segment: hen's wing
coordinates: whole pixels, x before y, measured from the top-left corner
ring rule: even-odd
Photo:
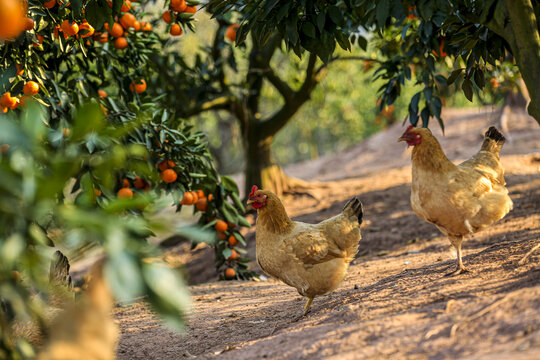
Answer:
[[[344,257],[341,251],[335,243],[326,238],[320,224],[308,224],[297,222],[294,231],[288,236],[284,240],[285,251],[292,255],[305,265],[313,265],[321,263],[340,257]]]

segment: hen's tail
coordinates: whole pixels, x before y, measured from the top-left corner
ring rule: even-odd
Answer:
[[[484,140],[482,144],[481,150],[485,151],[489,151],[498,154],[500,151],[506,139],[498,129],[492,126],[486,131],[484,136]]]
[[[73,300],[74,296],[72,279],[69,272],[70,268],[69,262],[66,256],[57,250],[51,262],[49,274],[49,282],[51,290],[50,299],[51,306],[62,308],[65,306],[66,301]]]
[[[343,212],[348,214],[350,216],[355,215],[358,219],[358,223],[360,224],[362,223],[363,213],[363,209],[361,201],[356,197],[354,197],[346,204],[343,210]]]

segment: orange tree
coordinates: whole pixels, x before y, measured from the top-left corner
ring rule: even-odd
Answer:
[[[165,4],[174,18],[164,36],[152,31],[152,25],[162,19],[146,19],[143,7],[129,1],[83,0],[64,1],[14,0],[17,6],[6,12],[8,0],[0,5],[0,19],[7,15],[20,17],[5,31],[5,21],[0,28],[0,244],[0,298],[2,302],[0,357],[26,358],[31,351],[23,339],[11,339],[11,322],[44,315],[29,301],[32,290],[47,292],[46,266],[50,260],[48,246],[55,245],[72,257],[91,246],[102,247],[107,257],[105,277],[120,300],[144,295],[171,324],[180,326],[182,313],[186,306],[184,285],[176,272],[142,259],[158,255],[160,250],[146,241],[153,229],[165,226],[148,220],[145,215],[155,211],[163,195],[167,195],[178,209],[192,205],[203,226],[180,228],[177,232],[196,241],[207,241],[215,247],[218,268],[222,278],[248,278],[254,274],[246,268],[247,259],[238,255],[244,240],[239,229],[249,225],[242,215],[244,209],[238,198],[238,189],[231,179],[219,176],[214,168],[203,134],[193,132],[185,121],[171,116],[162,99],[163,95],[145,88],[157,71],[150,57],[163,55],[164,43],[179,32],[172,27],[193,28],[191,20],[195,3],[189,1],[184,9]],[[23,285],[13,274],[20,270],[25,280]],[[52,232],[62,234],[53,239]]]
[[[332,60],[336,44],[345,49],[356,43],[365,48],[369,41],[376,41],[387,58],[379,64],[374,76],[387,80],[379,92],[382,107],[392,104],[399,95],[405,82],[413,79],[423,86],[423,90],[412,97],[409,110],[409,121],[415,125],[421,119],[424,127],[428,125],[430,117],[436,117],[443,126],[440,115],[442,104],[439,94],[457,80],[466,97],[471,100],[475,91],[479,92],[486,87],[486,74],[500,74],[501,63],[510,57],[522,76],[531,97],[528,112],[540,122],[540,65],[540,22],[538,18],[540,2],[536,0],[483,0],[479,1],[461,0],[444,0],[440,1],[412,0],[299,1],[281,2],[269,0],[211,0],[208,5],[217,17],[237,9],[242,15],[242,20],[237,40],[240,45],[251,31],[260,41],[261,45],[267,43],[276,31],[282,36],[287,46],[299,55],[305,49],[327,63]]]

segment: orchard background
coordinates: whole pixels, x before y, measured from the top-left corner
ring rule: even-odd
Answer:
[[[503,105],[520,96],[523,108],[530,93],[529,113],[539,121],[538,98],[539,28],[534,15],[540,7],[536,1],[521,0],[518,5],[503,0],[465,1],[382,0],[376,1],[288,1],[214,0],[201,4],[197,1],[59,0],[3,0],[0,4],[0,292],[3,310],[0,320],[2,341],[0,351],[16,358],[33,357],[34,351],[24,339],[11,340],[11,324],[18,319],[43,319],[44,307],[31,305],[34,293],[48,293],[48,267],[55,247],[75,261],[96,253],[105,254],[105,278],[119,301],[145,295],[155,309],[172,327],[181,328],[189,300],[181,272],[154,261],[164,249],[150,240],[156,232],[173,234],[212,246],[219,279],[249,279],[255,276],[244,247],[246,229],[250,227],[242,201],[252,184],[283,194],[313,195],[305,182],[287,176],[281,166],[337,153],[401,120],[428,127],[435,119],[444,132],[443,106]],[[165,208],[193,210],[192,225],[180,225],[159,216]],[[515,25],[519,17],[528,19]]]

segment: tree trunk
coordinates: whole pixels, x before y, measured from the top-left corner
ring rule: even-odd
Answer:
[[[510,45],[520,71],[529,93],[531,100],[528,106],[528,113],[540,123],[540,37],[537,20],[532,4],[530,0],[505,0],[506,6],[510,19],[509,25],[512,30],[511,32],[507,31],[502,34]]]
[[[287,190],[287,177],[279,165],[274,162],[271,153],[271,145],[273,140],[273,136],[262,138],[258,132],[254,132],[246,138],[244,147],[246,160],[245,183],[245,191],[246,197],[250,193],[252,185],[256,185],[260,188],[270,190],[280,196]]]

